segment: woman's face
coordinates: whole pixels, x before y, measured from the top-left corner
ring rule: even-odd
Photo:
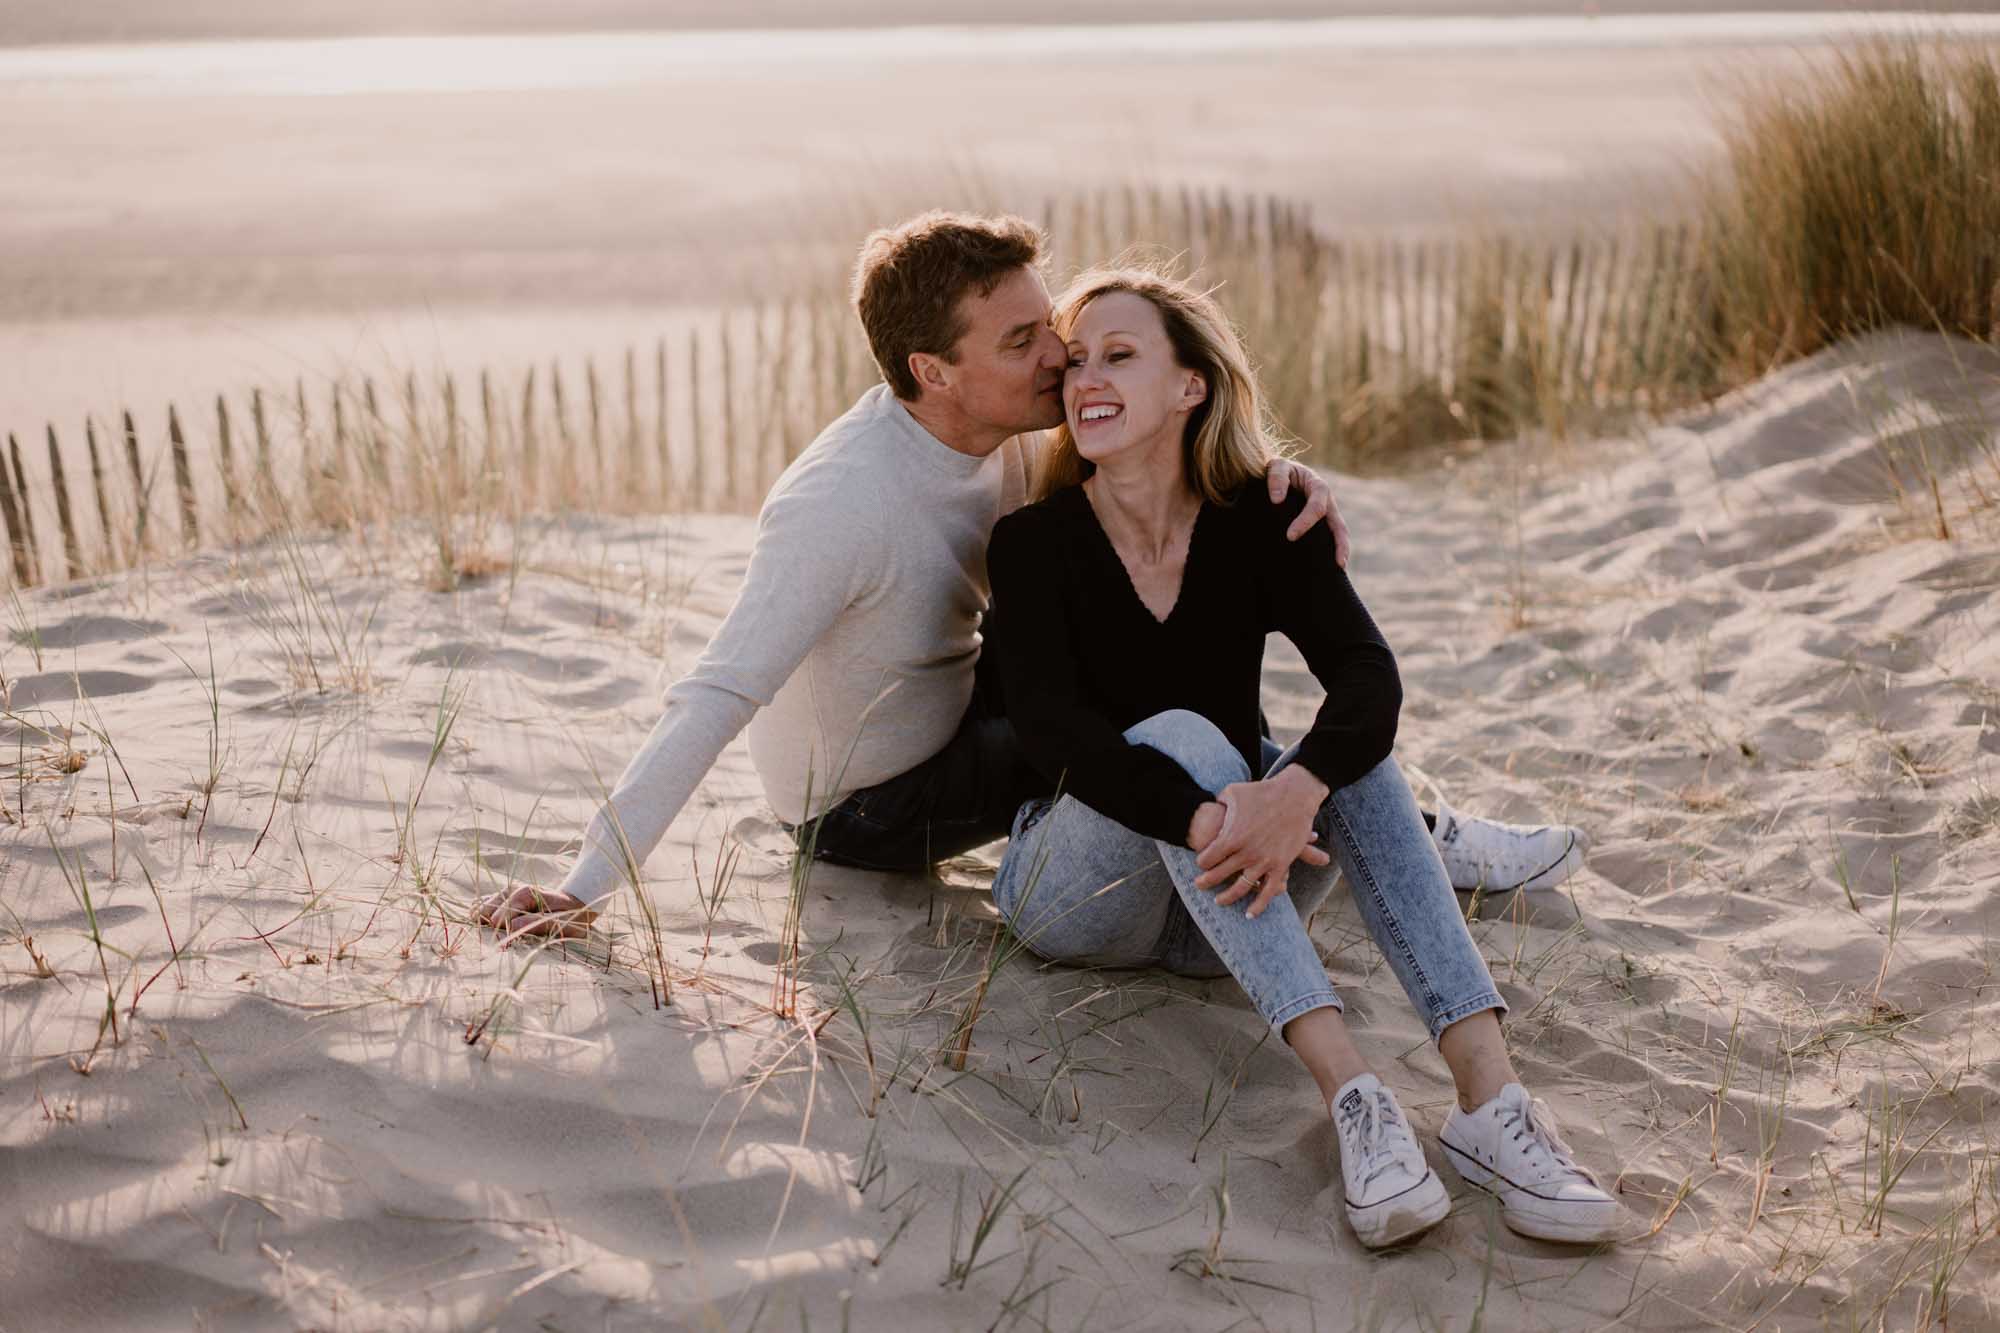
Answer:
[[[1063,388],[1066,421],[1081,456],[1093,463],[1164,444],[1174,466],[1180,466],[1180,443],[1189,412],[1205,398],[1202,376],[1178,364],[1157,306],[1141,295],[1119,291],[1095,298],[1079,313],[1067,336],[1068,365]]]

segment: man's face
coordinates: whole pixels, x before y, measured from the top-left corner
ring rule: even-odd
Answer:
[[[1063,419],[1062,383],[1067,360],[1066,346],[1051,328],[1052,303],[1040,273],[1024,267],[1009,275],[984,296],[968,292],[959,306],[969,325],[956,346],[958,362],[949,368],[960,411],[980,425],[1009,434],[1052,428]]]

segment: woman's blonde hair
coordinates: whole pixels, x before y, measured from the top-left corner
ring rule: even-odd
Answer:
[[[1054,328],[1066,340],[1085,306],[1106,295],[1125,291],[1149,301],[1159,313],[1178,365],[1203,375],[1207,397],[1190,412],[1183,438],[1183,465],[1189,485],[1206,500],[1225,505],[1246,482],[1262,478],[1271,460],[1285,452],[1266,419],[1261,393],[1240,337],[1214,298],[1185,281],[1154,268],[1127,265],[1091,269],[1072,281],[1055,303]],[[1038,500],[1085,479],[1095,468],[1080,455],[1066,421],[1050,433],[1035,469],[1031,498]]]

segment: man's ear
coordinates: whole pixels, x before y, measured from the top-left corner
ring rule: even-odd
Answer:
[[[922,393],[943,392],[949,390],[951,383],[950,368],[938,357],[930,353],[915,352],[908,356],[908,367]]]

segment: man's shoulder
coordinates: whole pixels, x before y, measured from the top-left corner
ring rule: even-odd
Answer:
[[[766,509],[781,500],[795,507],[804,504],[838,513],[875,514],[881,507],[885,478],[890,475],[880,466],[884,454],[893,448],[894,425],[875,402],[877,390],[870,390],[853,408],[825,427],[782,474],[766,498]]]

